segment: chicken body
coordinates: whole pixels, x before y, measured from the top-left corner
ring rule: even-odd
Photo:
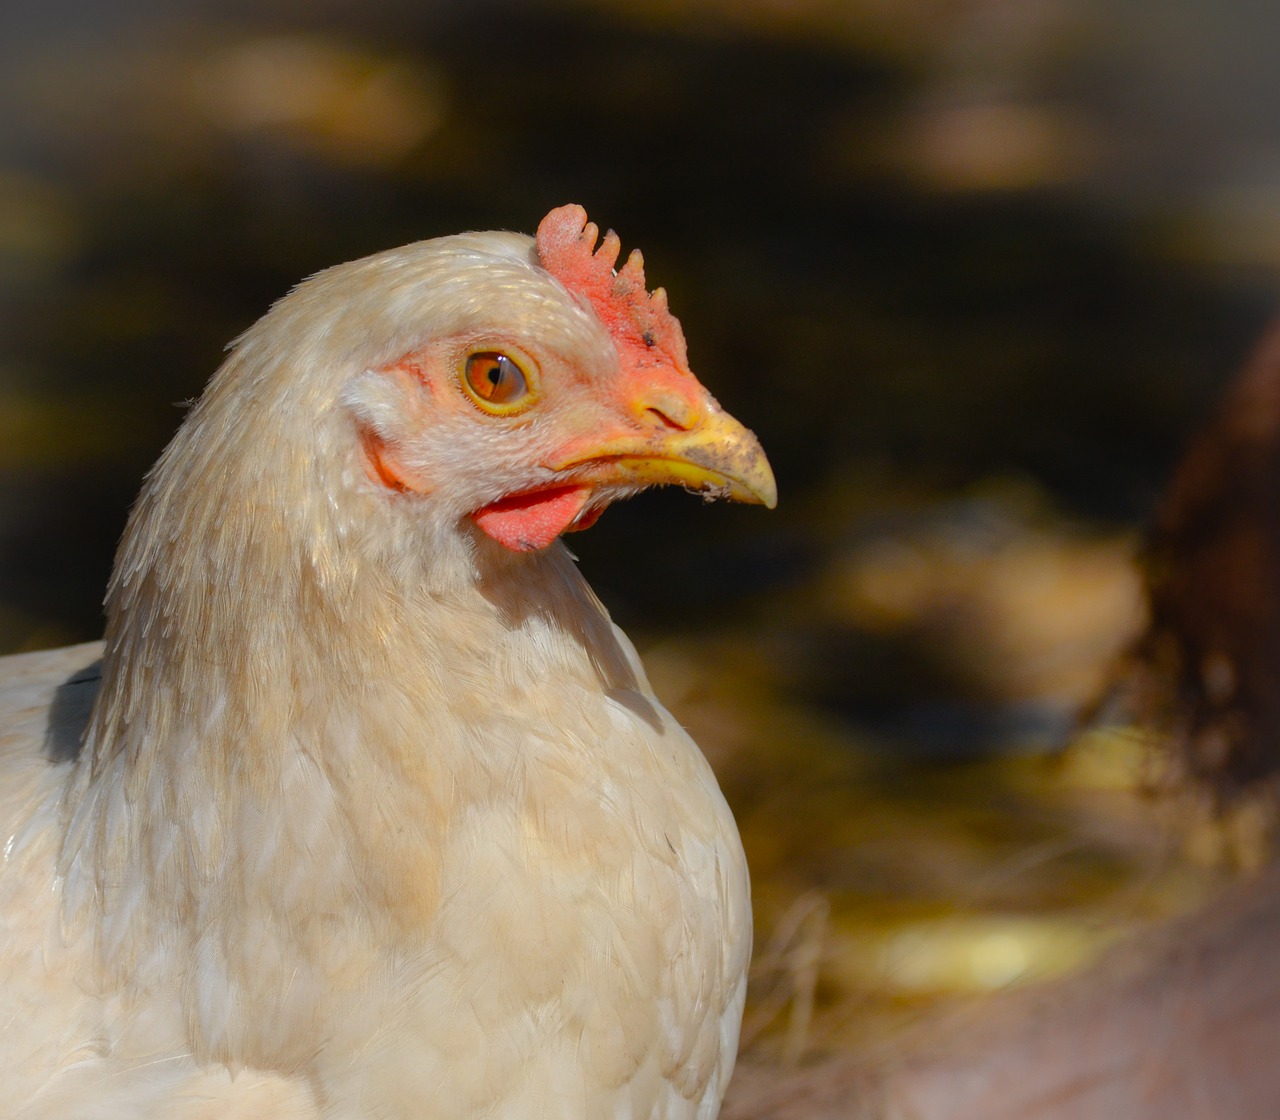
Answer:
[[[472,234],[426,242],[327,271],[300,286],[241,339],[146,482],[121,546],[109,593],[106,643],[0,661],[0,1115],[11,1117],[535,1118],[714,1117],[733,1065],[750,947],[749,881],[734,823],[703,756],[652,694],[633,648],[609,620],[556,536],[646,483],[672,481],[772,503],[772,479],[752,436],[725,415],[683,367],[683,343],[652,360],[652,306],[643,304],[631,334],[574,265],[553,267],[578,230],[592,276],[621,291],[629,274],[590,257],[596,231],[574,207],[547,218],[536,242],[515,234]],[[474,383],[472,357],[500,354],[517,361],[516,381]]]

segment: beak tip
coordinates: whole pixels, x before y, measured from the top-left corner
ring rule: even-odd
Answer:
[[[734,480],[737,484],[735,497],[740,500],[759,505],[771,510],[777,506],[777,484],[772,469],[754,436],[751,434],[748,447],[751,453],[749,461],[740,472],[735,472]]]
[[[694,476],[678,480],[687,488],[706,493],[710,496],[772,509],[777,506],[777,485],[772,469],[756,437],[729,417],[726,426],[732,425],[727,438],[707,442],[710,446],[694,447],[693,452],[680,457],[686,471],[691,470]]]
[[[764,475],[751,480],[751,485],[749,491],[750,496],[747,500],[754,504],[758,504],[769,510],[775,509],[777,505],[777,488],[775,478],[766,463]]]

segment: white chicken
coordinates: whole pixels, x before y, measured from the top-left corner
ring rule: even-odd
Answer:
[[[566,206],[544,218],[536,236],[477,232],[422,242],[328,270],[303,283],[240,338],[146,481],[121,543],[109,591],[106,642],[0,660],[0,1116],[15,1118],[614,1118],[713,1118],[734,1064],[750,946],[749,882],[736,828],[705,759],[651,692],[634,651],[584,583],[558,534],[588,525],[610,501],[664,482],[772,507],[775,483],[755,437],[721,410],[688,370],[682,333],[661,292],[647,293],[638,253],[615,273],[619,242]]]

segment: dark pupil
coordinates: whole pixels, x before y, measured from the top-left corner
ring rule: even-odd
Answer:
[[[505,374],[505,369],[503,363],[499,360],[492,365],[488,371],[487,378],[491,385],[496,388],[503,379]]]

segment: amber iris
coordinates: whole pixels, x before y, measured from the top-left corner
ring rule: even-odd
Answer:
[[[524,372],[514,359],[500,352],[482,352],[471,355],[467,360],[464,374],[467,387],[480,402],[500,407],[518,404],[529,392],[528,380]]]

